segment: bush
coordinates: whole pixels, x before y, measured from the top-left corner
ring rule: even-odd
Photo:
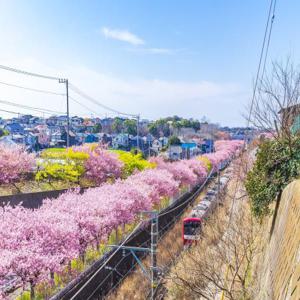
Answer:
[[[68,149],[48,149],[42,152],[41,156],[44,160],[39,164],[40,170],[36,174],[36,180],[40,181],[46,179],[50,181],[54,179],[55,180],[60,180],[74,182],[79,182],[80,179],[85,172],[85,161],[89,158],[89,154],[84,152],[75,151],[74,149],[70,148]]]
[[[209,172],[210,172],[212,168],[212,164],[210,160],[207,157],[203,156],[198,156],[197,159],[201,161],[206,169],[208,173]]]
[[[259,217],[269,213],[269,206],[271,202],[275,200],[276,196],[283,190],[286,185],[299,176],[300,172],[300,138],[295,136],[291,141],[282,139],[280,140],[267,140],[260,144],[256,156],[256,161],[252,170],[248,173],[245,186],[252,203],[252,209],[255,216]]]
[[[126,178],[132,174],[136,171],[142,171],[142,170],[155,167],[155,164],[148,161],[144,159],[141,153],[133,154],[133,153],[120,150],[113,150],[111,151],[118,154],[118,158],[122,161],[124,165],[122,169],[122,178]]]

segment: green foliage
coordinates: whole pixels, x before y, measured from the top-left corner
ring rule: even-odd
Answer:
[[[123,129],[123,121],[122,119],[117,117],[118,118],[115,118],[113,122],[112,127],[113,132],[117,133],[121,133]]]
[[[196,158],[203,162],[208,172],[210,172],[212,168],[212,164],[211,162],[207,157],[203,156],[199,156]]]
[[[124,164],[124,166],[122,170],[122,177],[125,178],[131,175],[134,171],[138,170],[141,171],[148,168],[154,168],[156,164],[151,163],[144,159],[141,153],[133,154],[135,153],[118,150],[111,150],[114,152],[118,154],[119,158]]]
[[[5,129],[0,128],[0,137],[9,135],[9,131]]]
[[[172,132],[173,129],[179,129],[184,127],[189,128],[194,128],[195,130],[199,130],[200,128],[200,123],[198,120],[188,119],[181,118],[177,116],[172,116],[174,117],[169,117],[157,120],[153,123],[150,124],[148,128],[150,133],[155,137],[159,137],[160,135],[169,136]]]
[[[102,125],[99,123],[98,123],[94,126],[93,131],[93,133],[100,133],[102,130]]]
[[[255,216],[259,217],[269,213],[269,204],[274,201],[278,193],[283,190],[286,185],[299,176],[300,172],[300,138],[295,136],[290,140],[267,140],[260,144],[256,157],[256,161],[252,170],[248,173],[246,181],[246,189],[250,197],[252,204],[252,209]]]
[[[174,136],[174,135],[170,137],[168,141],[168,145],[181,145],[181,143],[180,139],[176,136]]]
[[[41,156],[43,160],[39,165],[39,171],[37,172],[35,177],[37,181],[46,180],[59,180],[73,182],[79,182],[79,180],[85,172],[84,163],[86,159],[90,156],[84,152],[75,151],[71,148],[67,149],[55,149],[48,149],[42,152]]]
[[[41,164],[42,170],[41,170],[36,173],[36,177],[35,177],[37,181],[45,180],[46,179],[51,180],[55,179],[56,180],[60,180],[74,182],[79,182],[80,177],[82,176],[85,170],[83,166],[75,163],[69,163],[65,164],[61,163],[53,163],[48,161]]]
[[[137,127],[136,120],[130,119],[126,119],[123,124],[126,134],[127,133],[131,135],[136,135],[137,133]]]

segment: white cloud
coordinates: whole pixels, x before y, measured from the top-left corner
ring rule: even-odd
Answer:
[[[101,31],[103,35],[107,38],[109,38],[125,42],[129,43],[136,46],[145,44],[144,40],[132,33],[127,30],[113,29],[107,27],[103,27]]]
[[[241,115],[249,95],[246,95],[238,84],[227,82],[197,81],[177,81],[157,79],[139,79],[119,77],[100,72],[81,66],[73,66],[63,70],[48,67],[37,61],[29,60],[18,61],[0,61],[2,63],[34,72],[68,78],[71,83],[102,103],[119,111],[136,114],[140,113],[142,118],[154,119],[172,115],[177,115],[185,117],[192,117],[200,119],[204,114],[213,122],[219,122],[225,125],[244,125],[244,121]],[[0,100],[7,100],[22,104],[54,110],[65,111],[65,97],[40,94],[0,85]],[[44,80],[0,70],[0,81],[65,93],[65,86],[54,81]],[[90,102],[70,90],[70,95],[95,112],[100,117],[113,114]],[[70,111],[72,115],[88,116],[92,113],[71,100],[70,101]],[[26,111],[1,104],[1,108],[26,113]],[[4,114],[0,111],[0,116]]]

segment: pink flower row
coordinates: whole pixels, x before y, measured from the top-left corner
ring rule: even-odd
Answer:
[[[81,194],[76,191],[70,191],[55,199],[46,199],[40,209],[30,210],[19,206],[15,208],[7,206],[0,210],[0,279],[11,274],[17,275],[25,285],[29,283],[33,284],[50,279],[50,274],[62,272],[72,259],[84,256],[88,246],[97,246],[101,242],[106,242],[109,235],[118,227],[133,222],[140,211],[150,209],[164,198],[174,196],[183,186],[199,184],[204,181],[207,176],[208,171],[202,161],[196,158],[189,160],[184,160],[172,163],[156,159],[157,168],[145,170],[129,177],[125,180],[118,180],[112,184],[107,183],[97,188],[92,188]],[[215,168],[221,163],[229,159],[241,148],[241,144],[233,141],[223,141],[217,143],[215,153],[207,155]]]

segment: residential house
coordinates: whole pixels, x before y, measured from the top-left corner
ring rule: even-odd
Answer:
[[[182,157],[182,153],[183,151],[181,145],[170,145],[168,149],[167,154],[168,159],[173,160],[180,160]]]
[[[87,143],[98,143],[99,141],[99,137],[95,134],[90,133],[85,135],[85,139],[84,142]]]
[[[107,145],[108,147],[112,146],[112,139],[111,135],[104,133],[98,133],[99,143],[103,145]]]
[[[8,130],[10,134],[23,134],[24,132],[24,128],[18,123],[9,123],[4,126],[4,129]]]
[[[281,117],[281,124],[277,124],[280,125],[281,125],[285,128],[281,128],[285,130],[289,128],[293,134],[299,131],[300,129],[300,104],[296,104],[285,108],[284,108],[279,111],[279,113]]]
[[[204,153],[210,153],[214,152],[214,140],[210,139],[204,139],[201,144],[200,147],[201,145],[201,152]]]
[[[11,137],[12,135],[12,140],[17,144],[25,145],[25,135],[16,133],[17,134],[12,134]]]
[[[6,135],[8,136],[4,136],[0,137],[0,144],[8,145],[9,146],[14,146],[18,144],[14,141],[13,140],[11,135]]]
[[[166,137],[161,137],[158,139],[154,139],[152,143],[152,147],[151,147],[153,151],[156,151],[154,152],[159,153],[162,149],[168,145],[168,138]]]
[[[199,154],[200,153],[200,149],[198,148],[196,143],[192,141],[186,141],[188,142],[183,142],[181,143],[182,153],[182,158],[186,159],[190,159],[190,158],[195,156]]]
[[[69,145],[71,146],[76,145],[76,134],[72,131],[70,129],[69,134]],[[66,130],[64,130],[61,135],[61,138],[64,142],[66,146],[67,144],[67,134]]]
[[[118,149],[129,150],[129,135],[127,134],[122,133],[114,136],[112,140],[112,146],[114,149]]]
[[[29,132],[25,134],[25,143],[28,147],[31,150],[35,150],[36,152],[39,148],[38,143],[38,139],[37,135],[32,132]]]

